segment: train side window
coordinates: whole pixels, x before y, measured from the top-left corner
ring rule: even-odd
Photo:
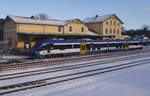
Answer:
[[[61,45],[59,47],[60,50],[64,50],[68,48],[65,47],[67,46]]]
[[[75,44],[74,47],[75,48],[80,48],[80,45],[78,44],[79,45]]]
[[[95,47],[93,45],[92,50],[95,50]]]
[[[50,53],[50,49],[49,50],[48,48],[47,53]]]
[[[99,48],[96,49],[101,50],[100,46]]]
[[[123,45],[123,48],[125,48],[125,45]]]

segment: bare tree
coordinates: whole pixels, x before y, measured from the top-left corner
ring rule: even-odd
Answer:
[[[31,16],[31,18],[43,20],[46,20],[50,17],[46,14],[44,13],[40,13],[34,16]]]
[[[146,25],[141,26],[144,27],[142,29],[146,31],[149,30],[150,30],[150,26]]]
[[[3,31],[4,23],[4,19],[1,18],[0,21],[0,40],[3,40]]]

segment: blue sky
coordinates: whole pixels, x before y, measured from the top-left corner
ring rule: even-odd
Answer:
[[[124,26],[127,29],[138,29],[142,27],[144,25],[150,25],[150,0],[1,0],[0,3],[0,18],[2,18],[6,17],[6,15],[28,16],[34,15],[40,13],[46,13],[50,18],[59,19],[69,19],[78,18],[83,19],[87,17],[95,16],[96,14],[101,15],[114,13],[125,23]]]

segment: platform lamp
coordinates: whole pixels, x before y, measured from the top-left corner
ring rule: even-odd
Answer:
[[[29,47],[27,48],[29,53],[30,53],[31,49],[32,45],[31,44],[35,36],[33,35],[34,36],[29,36],[28,38],[28,42],[26,47]],[[30,55],[31,55],[32,54],[30,54]]]

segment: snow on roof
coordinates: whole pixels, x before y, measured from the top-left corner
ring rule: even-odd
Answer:
[[[96,36],[97,34],[97,36],[101,34],[94,33],[96,32],[89,31],[85,34],[90,35]]]
[[[117,16],[114,14],[109,14],[100,16],[96,15],[95,17],[89,17],[83,20],[84,23],[88,23],[99,22],[105,21],[107,19],[113,16]],[[121,22],[122,22],[122,21],[121,20]]]
[[[52,25],[57,25],[62,26],[72,22],[78,19],[67,20],[63,20],[49,19],[45,20],[35,19],[31,19],[30,17],[26,17],[16,16],[9,15],[8,17],[10,17],[13,21],[17,23],[21,23],[34,24],[39,24]]]
[[[71,19],[69,20],[65,20],[65,21],[67,24],[72,22],[78,19]]]

